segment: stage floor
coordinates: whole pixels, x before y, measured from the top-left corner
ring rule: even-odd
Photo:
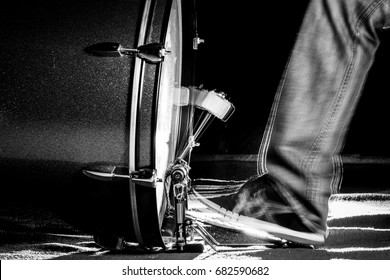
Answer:
[[[227,243],[227,246],[218,246],[216,251],[206,244],[204,253],[180,253],[174,252],[146,253],[136,248],[123,252],[112,252],[99,248],[93,241],[92,237],[81,232],[63,221],[52,212],[33,203],[19,202],[9,200],[1,203],[0,208],[0,260],[16,259],[27,260],[58,259],[85,260],[194,260],[221,260],[225,259],[248,260],[260,259],[271,260],[282,260],[286,259],[303,260],[309,259],[314,260],[344,259],[363,260],[379,259],[390,260],[390,194],[384,193],[360,193],[358,194],[343,194],[333,195],[330,200],[329,224],[330,234],[325,246],[316,249],[288,248],[269,248],[260,240],[248,237],[243,234],[210,226],[206,229],[221,243]],[[250,246],[234,247],[229,247],[228,243],[237,243],[250,244]]]

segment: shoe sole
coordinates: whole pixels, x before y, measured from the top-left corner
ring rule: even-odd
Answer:
[[[271,242],[283,242],[283,238],[288,241],[310,245],[323,245],[325,242],[325,234],[315,233],[309,233],[297,231],[272,223],[241,215],[228,210],[218,205],[204,197],[194,190],[193,191],[193,198],[202,203],[219,216],[207,215],[204,213],[201,218],[199,214],[192,213],[192,215],[197,216],[203,220],[203,222],[211,224],[216,226],[238,230],[248,235],[256,237]]]

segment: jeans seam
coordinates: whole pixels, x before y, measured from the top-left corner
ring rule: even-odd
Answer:
[[[359,29],[361,24],[373,13],[375,12],[380,5],[382,5],[385,0],[374,0],[363,12],[361,16],[358,19],[355,28],[358,32],[358,28]]]
[[[301,165],[302,170],[307,170],[307,166],[312,166],[319,152],[319,148],[322,144],[334,120],[334,117],[340,104],[340,101],[344,95],[346,87],[349,82],[350,75],[352,72],[355,60],[356,54],[356,32],[353,39],[352,48],[352,55],[348,63],[343,79],[342,84],[336,96],[330,111],[329,116],[320,131],[318,135],[309,149]],[[318,184],[318,179],[310,173],[306,173],[307,178],[306,181],[307,186],[313,186],[308,188],[306,194],[307,198],[312,200],[312,194],[310,198],[308,193],[311,193],[316,189],[314,186]]]
[[[266,165],[266,160],[267,152],[272,135],[272,133],[276,117],[281,97],[285,82],[283,78],[283,81],[275,97],[275,100],[270,112],[270,118],[266,126],[266,134],[260,146],[260,150],[258,155],[258,159],[257,161],[258,165],[257,169],[259,174],[260,175],[268,173],[268,171]],[[288,62],[286,68],[284,72],[286,73],[287,72],[289,68],[290,62]],[[290,54],[289,61],[291,60],[291,56]],[[285,74],[282,75],[285,76]]]
[[[330,114],[328,119],[324,125],[321,129],[320,132],[311,146],[308,151],[301,165],[302,169],[305,170],[308,165],[313,165],[314,162],[319,151],[318,148],[322,145],[323,141],[328,133],[329,129],[334,121],[334,118],[340,104],[340,100],[345,96],[346,89],[349,83],[352,71],[353,71],[356,60],[356,56],[357,40],[359,32],[361,25],[385,0],[376,0],[371,3],[362,13],[358,18],[355,27],[355,33],[352,39],[352,55],[348,64],[344,75],[342,84],[336,96],[331,108]],[[309,177],[306,180],[307,186],[314,186],[318,184],[318,179],[315,179],[313,175],[310,173],[306,175]],[[309,200],[312,200],[313,196],[316,197],[313,191],[317,189],[313,187],[309,187],[307,190],[306,195]]]

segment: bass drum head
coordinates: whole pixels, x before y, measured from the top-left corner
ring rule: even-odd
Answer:
[[[179,133],[181,118],[181,105],[186,103],[186,95],[182,96],[180,91],[181,83],[182,51],[182,24],[181,3],[177,0],[173,0],[165,39],[165,47],[168,53],[165,57],[161,67],[157,101],[156,128],[154,148],[154,166],[156,170],[157,178],[165,179],[165,174],[168,166],[174,161],[177,156],[177,149],[180,133]],[[156,182],[156,192],[157,208],[160,212],[160,225],[162,216],[166,207],[164,202],[168,194],[169,189],[166,185],[166,180]]]

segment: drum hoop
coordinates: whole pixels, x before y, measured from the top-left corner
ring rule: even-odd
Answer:
[[[154,71],[153,86],[153,99],[157,99],[161,73],[161,65],[155,65],[151,66],[141,59],[136,57],[134,67],[130,117],[129,144],[129,171],[130,175],[129,188],[132,224],[136,240],[140,246],[149,247],[157,246],[166,247],[162,239],[160,230],[159,229],[157,241],[148,240],[144,237],[144,233],[140,224],[139,215],[139,205],[137,201],[137,186],[132,180],[131,174],[137,171],[140,167],[139,157],[140,149],[139,145],[140,141],[140,124],[139,111],[141,108],[141,103],[145,87],[145,71]],[[146,0],[140,27],[138,41],[138,46],[149,43],[151,32],[155,32],[151,27],[153,19],[155,15],[155,9],[160,0]],[[162,19],[159,39],[160,43],[164,44],[168,25],[171,8],[173,0],[165,0],[165,11]],[[153,105],[151,118],[153,130],[151,136],[154,140],[157,114],[157,106]],[[152,162],[154,162],[155,155],[154,144],[150,156]]]
[[[144,62],[140,58],[135,58],[133,78],[133,83],[131,99],[130,124],[129,133],[129,173],[130,177],[129,184],[129,189],[131,213],[132,220],[134,233],[137,241],[141,246],[144,244],[142,237],[138,219],[137,201],[136,196],[135,183],[131,179],[131,174],[136,170],[136,166],[135,161],[137,148],[136,145],[136,141],[138,106],[140,92],[142,88],[143,74],[143,66]],[[145,0],[144,8],[141,23],[137,45],[139,46],[144,44],[145,40],[147,24],[150,12],[152,0]]]

